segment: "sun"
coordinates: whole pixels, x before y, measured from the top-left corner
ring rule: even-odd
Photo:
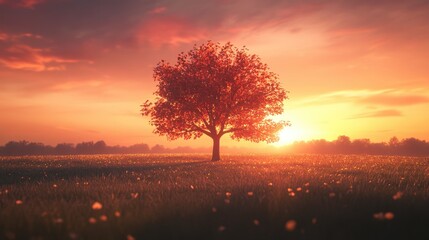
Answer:
[[[276,146],[281,146],[288,145],[296,141],[301,140],[302,140],[303,136],[302,131],[299,130],[299,129],[292,127],[286,127],[279,131],[278,135],[279,137],[279,141],[272,144]]]

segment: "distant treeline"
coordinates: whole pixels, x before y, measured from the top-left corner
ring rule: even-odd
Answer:
[[[339,136],[335,141],[328,141],[323,139],[303,142],[296,142],[291,145],[280,148],[270,147],[257,149],[241,148],[233,148],[223,147],[221,152],[228,153],[246,153],[250,152],[261,153],[280,153],[278,152],[297,153],[332,154],[358,154],[381,155],[429,156],[429,142],[413,138],[407,138],[400,140],[395,137],[391,138],[389,142],[383,142],[373,143],[368,139],[358,139],[352,140],[347,136]],[[167,148],[162,145],[155,145],[151,147],[147,144],[137,144],[129,146],[109,146],[103,141],[91,142],[84,142],[76,144],[68,143],[57,144],[55,147],[41,143],[25,141],[11,141],[0,147],[0,155],[61,155],[84,154],[127,154],[150,153],[210,153],[211,148],[199,148],[185,147]]]
[[[208,152],[207,149],[199,149],[188,147],[167,148],[161,145],[156,145],[150,148],[148,144],[137,144],[126,147],[124,146],[109,146],[103,141],[91,142],[84,142],[76,144],[66,143],[57,144],[55,147],[41,143],[22,141],[11,141],[0,147],[0,155],[61,155],[84,154],[123,154],[146,153],[185,153]]]
[[[304,142],[296,142],[287,148],[290,152],[299,153],[331,154],[359,154],[382,155],[393,155],[416,156],[429,156],[429,142],[428,142],[414,138],[407,138],[400,140],[396,137],[391,138],[389,142],[372,143],[369,139],[358,139],[352,140],[347,136],[339,136],[335,141],[328,141],[323,139]]]

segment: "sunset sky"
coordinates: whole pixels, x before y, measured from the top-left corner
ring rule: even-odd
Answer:
[[[140,116],[140,104],[151,98],[156,85],[152,77],[153,67],[162,59],[175,62],[178,53],[191,49],[193,45],[211,40],[224,43],[229,41],[239,47],[245,45],[251,53],[257,54],[278,75],[283,87],[290,92],[282,119],[291,121],[292,126],[285,130],[292,140],[326,139],[331,140],[342,134],[355,138],[369,138],[374,141],[388,141],[393,135],[399,138],[412,137],[429,140],[429,1],[396,0],[376,1],[365,0],[347,1],[206,0],[161,1],[113,0],[0,0],[0,145],[12,140],[28,140],[49,144],[104,140],[110,145],[118,144],[127,145],[136,143],[161,144],[172,147],[185,145],[211,147],[211,140],[205,137],[195,141],[180,140],[171,142],[153,134],[147,118]],[[254,146],[244,141],[236,142],[224,137],[221,144],[231,146]]]

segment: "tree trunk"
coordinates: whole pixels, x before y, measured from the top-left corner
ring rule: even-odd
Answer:
[[[213,142],[213,146],[212,157],[212,161],[219,161],[220,159],[220,137],[216,136],[214,136],[213,138],[212,136]]]

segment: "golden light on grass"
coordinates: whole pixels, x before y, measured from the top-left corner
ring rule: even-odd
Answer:
[[[297,223],[295,220],[288,220],[285,224],[285,229],[290,232],[294,231],[296,229]]]
[[[92,206],[93,211],[94,210],[98,210],[102,209],[103,205],[99,202],[98,203],[97,201],[93,203]]]

